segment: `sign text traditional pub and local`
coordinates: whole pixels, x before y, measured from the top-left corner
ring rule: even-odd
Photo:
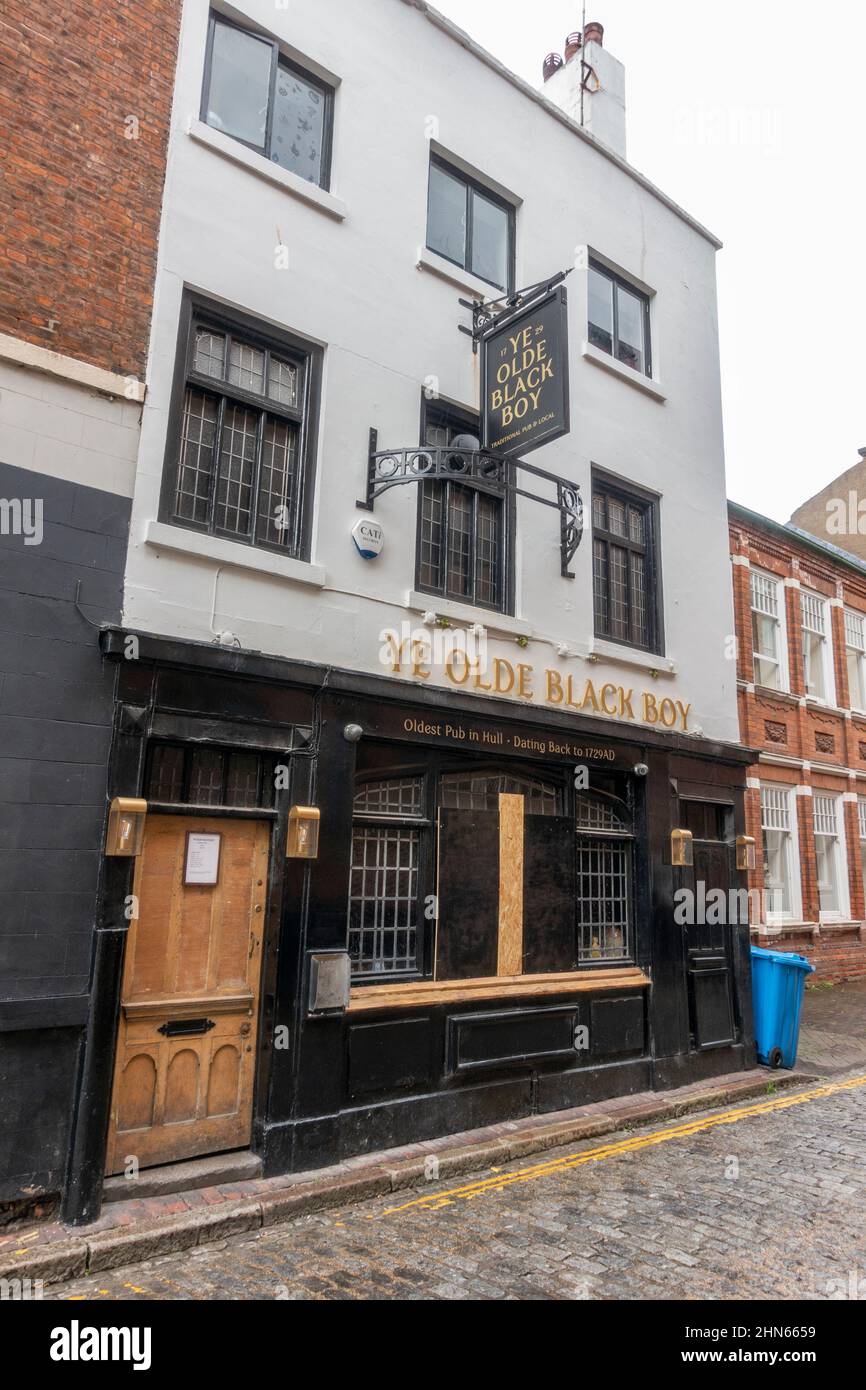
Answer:
[[[560,286],[535,304],[515,313],[485,336],[482,342],[482,377],[484,444],[488,449],[507,454],[525,453],[569,432],[567,297],[565,289]]]

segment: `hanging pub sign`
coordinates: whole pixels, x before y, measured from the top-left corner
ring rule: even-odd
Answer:
[[[528,306],[500,320],[482,338],[481,353],[484,447],[505,454],[524,454],[569,432],[569,376],[566,289],[561,285]]]

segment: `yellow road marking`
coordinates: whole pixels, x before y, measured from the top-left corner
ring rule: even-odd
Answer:
[[[530,1181],[592,1162],[658,1145],[706,1131],[721,1125],[732,1124],[744,1119],[791,1107],[866,1085],[866,1074],[751,1105],[733,1108],[719,1114],[703,1117],[645,1135],[614,1141],[582,1152],[543,1162],[509,1173],[492,1170],[497,1176],[481,1179],[447,1191],[430,1193],[384,1211],[385,1216],[416,1208],[435,1210],[450,1204],[456,1199],[468,1200],[490,1192],[501,1192],[510,1186]]]

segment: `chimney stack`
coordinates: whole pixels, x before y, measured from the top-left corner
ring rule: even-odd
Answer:
[[[546,57],[544,61],[543,70],[544,81],[547,82],[559,68],[563,67],[564,61],[561,55],[555,52],[551,52]]]
[[[565,46],[565,60],[557,53],[550,53],[543,62],[544,94],[592,136],[622,157],[626,157],[625,81],[623,65],[604,48],[604,28],[599,22],[587,23],[584,31],[575,31],[568,35]]]

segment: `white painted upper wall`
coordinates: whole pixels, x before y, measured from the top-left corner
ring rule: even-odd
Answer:
[[[593,642],[591,541],[587,533],[575,559],[573,582],[559,577],[559,518],[553,509],[519,501],[515,617],[476,616],[490,628],[492,654],[535,665],[535,703],[543,704],[542,669],[653,692],[691,705],[688,730],[737,740],[735,668],[724,647],[734,629],[728,556],[713,241],[619,164],[405,0],[295,0],[284,10],[269,0],[247,0],[224,11],[275,36],[303,64],[337,80],[330,199],[296,197],[265,160],[198,125],[207,34],[208,0],[185,0],[148,374],[126,583],[125,622],[136,628],[205,641],[228,628],[244,648],[380,673],[380,632],[419,617],[409,597],[415,586],[416,486],[393,489],[377,502],[375,514],[386,530],[386,549],[374,563],[359,558],[349,537],[365,482],[368,430],[375,425],[383,448],[417,443],[422,385],[432,375],[448,400],[477,408],[479,366],[458,323],[470,320],[457,301],[467,289],[418,261],[425,237],[431,128],[439,149],[512,197],[517,206],[517,285],[524,285],[578,263],[568,282],[571,359],[571,434],[531,455],[532,463],[581,483],[589,517],[591,463],[660,494],[665,656],[585,660]],[[184,286],[319,343],[325,349],[311,566],[158,524],[160,482],[166,458],[169,406]],[[652,291],[653,384],[586,354],[586,247]],[[289,247],[289,270],[275,269],[276,242]],[[443,613],[450,607],[431,596],[422,606]]]

